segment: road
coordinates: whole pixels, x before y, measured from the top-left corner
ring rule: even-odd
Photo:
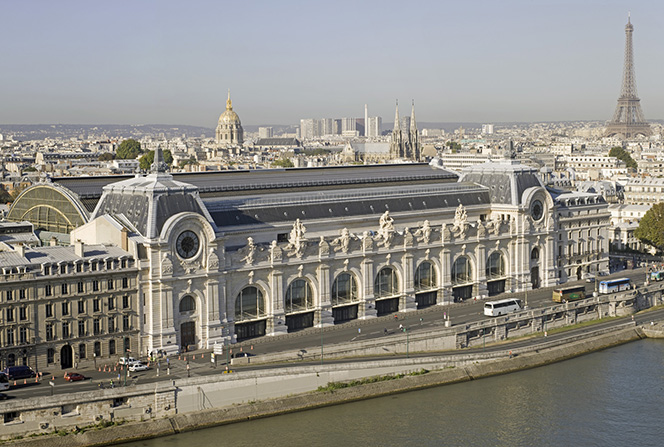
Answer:
[[[443,314],[448,315],[452,325],[463,324],[488,318],[483,315],[483,300],[434,307],[412,312],[397,314],[397,319],[392,316],[382,317],[369,320],[357,320],[322,331],[312,328],[284,337],[265,337],[232,345],[233,352],[246,351],[258,355],[269,353],[288,351],[292,352],[317,346],[317,355],[321,346],[342,343],[347,343],[381,337],[397,333],[400,324],[414,332],[440,328],[444,325]],[[112,365],[105,365],[99,360],[98,367],[108,366],[106,371],[78,370],[90,379],[80,382],[68,383],[63,379],[64,371],[45,373],[43,379],[37,384],[34,379],[25,383],[18,381],[16,386],[5,392],[11,398],[24,398],[93,390],[110,386],[111,379],[116,387],[125,383],[124,371],[120,372]],[[224,373],[226,357],[218,359],[218,365],[215,369],[210,359],[210,351],[190,353],[186,356],[169,358],[170,369],[166,367],[166,361],[161,359],[159,371],[154,364],[148,371],[127,374],[126,384],[142,384],[196,376]],[[552,288],[531,291],[527,292],[527,303],[530,309],[551,305]],[[596,324],[589,328],[582,328],[551,336],[546,339],[551,340],[597,329],[606,326],[623,324],[628,318]],[[496,346],[486,345],[486,351],[513,349],[541,342],[540,338],[512,341]],[[638,286],[643,284],[645,279],[644,269],[617,272],[608,278],[629,277]],[[577,281],[564,286],[585,284],[588,295],[592,295],[596,284]],[[232,367],[236,371],[271,368],[271,365]],[[664,319],[664,310],[648,312],[648,319]],[[512,294],[504,294],[496,298],[516,297],[526,302],[525,292]],[[457,352],[428,353],[420,355],[449,355]],[[292,364],[292,366],[320,363],[303,361]],[[352,360],[357,362],[368,360],[364,358]],[[289,366],[281,363],[279,367]],[[334,363],[331,359],[325,363]],[[187,372],[187,363],[190,368]]]

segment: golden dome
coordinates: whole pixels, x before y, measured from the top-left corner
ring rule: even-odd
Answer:
[[[233,112],[231,97],[230,99],[230,91],[229,89],[227,102],[226,109],[220,116],[218,122],[220,124],[234,124],[241,125],[240,118],[234,110]]]

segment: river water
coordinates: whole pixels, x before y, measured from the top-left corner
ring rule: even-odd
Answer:
[[[280,416],[180,434],[174,436],[125,444],[132,447],[258,446],[333,446],[337,447],[366,446],[592,446],[664,446],[664,340],[642,340],[548,366],[501,376]]]

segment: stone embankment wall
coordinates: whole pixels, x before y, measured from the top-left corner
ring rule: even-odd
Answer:
[[[538,344],[536,353],[532,348],[512,349],[513,358],[509,358],[506,350],[481,352],[454,351],[428,357],[406,358],[308,366],[287,366],[265,370],[183,379],[173,381],[42,398],[8,401],[3,403],[4,424],[0,425],[0,435],[2,439],[33,434],[42,434],[105,422],[130,422],[151,421],[147,424],[130,423],[107,430],[90,431],[61,438],[68,447],[79,445],[103,445],[105,437],[110,436],[114,441],[160,435],[211,425],[232,422],[414,389],[505,373],[546,364],[643,337],[646,331],[653,336],[661,335],[654,326],[642,329],[629,322],[618,328],[609,328]],[[326,346],[325,358],[355,355],[385,354],[386,345],[394,353],[435,351],[476,345],[485,341],[496,341],[607,316],[628,315],[638,310],[662,303],[662,287],[649,287],[641,290],[521,312],[489,321],[457,326],[436,331],[411,334],[407,343],[402,334],[347,346]],[[409,374],[424,369],[430,373],[327,393],[312,391],[331,382],[340,382],[382,375]],[[53,445],[60,438],[48,436],[29,439],[37,445]],[[281,354],[292,360],[297,353]],[[286,360],[274,354],[271,360]],[[23,438],[20,445],[27,445],[28,438]]]

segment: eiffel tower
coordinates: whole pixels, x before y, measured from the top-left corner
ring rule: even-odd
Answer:
[[[626,35],[625,54],[623,77],[621,93],[618,102],[613,118],[607,125],[604,136],[619,136],[625,139],[636,137],[637,135],[650,136],[652,133],[650,126],[645,120],[637,94],[633,60],[632,39],[633,27],[628,14],[628,22],[625,28]]]

